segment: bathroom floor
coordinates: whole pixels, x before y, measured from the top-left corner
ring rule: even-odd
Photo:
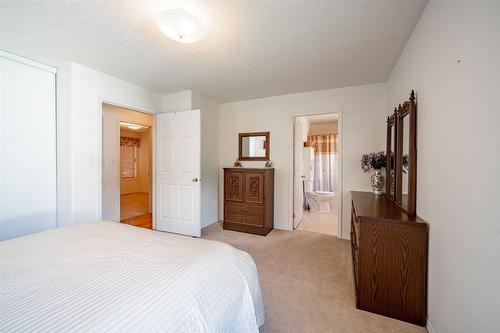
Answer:
[[[296,230],[312,232],[325,234],[337,236],[338,225],[337,223],[338,215],[337,217],[336,199],[330,212],[331,213],[322,213],[305,210],[303,218],[299,225],[297,226]]]

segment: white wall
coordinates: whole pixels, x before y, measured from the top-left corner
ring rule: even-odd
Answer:
[[[201,226],[204,227],[218,221],[218,188],[219,166],[219,142],[218,138],[219,134],[219,104],[216,102],[200,94],[192,92],[192,108],[201,110],[201,179]]]
[[[99,219],[101,211],[101,150],[102,102],[106,101],[132,109],[149,113],[155,113],[161,109],[161,96],[142,88],[78,64],[72,62],[71,78],[72,150],[72,223],[82,222]]]
[[[500,140],[500,109],[498,105],[500,68],[500,2],[437,2],[431,1],[423,14],[388,80],[388,109],[408,98],[411,88],[417,93],[418,126],[417,214],[430,224],[428,315],[430,331],[439,333],[498,332],[500,328],[500,219],[498,208],[500,185],[498,147]]]
[[[57,94],[57,120],[57,204],[58,228],[72,223],[72,167],[71,158],[72,154],[71,133],[72,129],[71,102],[71,63],[67,62],[61,62],[55,64],[57,68],[56,90]]]
[[[343,116],[343,206],[342,237],[349,238],[350,224],[350,190],[370,190],[369,176],[362,173],[359,161],[362,154],[383,149],[385,144],[386,92],[386,84],[369,85],[316,91],[220,104],[220,162],[222,167],[231,167],[238,155],[238,132],[271,131],[271,145],[270,158],[275,169],[275,227],[288,230],[292,228],[292,210],[293,190],[291,186],[293,167],[292,148],[293,132],[292,118],[295,116],[337,112],[342,110]],[[243,166],[264,166],[264,162],[242,162]],[[219,195],[222,206],[222,190]],[[220,205],[219,215],[224,211]],[[220,177],[220,188],[222,188],[222,177]]]
[[[192,110],[192,90],[185,90],[180,92],[164,95],[162,96],[161,101],[161,112],[176,112],[183,111]]]

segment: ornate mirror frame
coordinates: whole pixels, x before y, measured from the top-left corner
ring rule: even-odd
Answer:
[[[392,155],[393,140],[396,142],[395,147],[397,147],[397,128],[398,123],[397,110],[395,107],[394,112],[391,116],[387,117],[387,128],[386,151],[386,196],[395,201],[396,184],[393,184],[393,180],[394,179],[393,172],[395,176],[395,169],[396,165],[395,156],[390,156]],[[393,193],[391,195],[391,188],[393,189]],[[394,155],[397,153],[394,150]]]
[[[265,161],[270,160],[270,132],[253,132],[249,133],[239,133],[239,146],[238,159],[241,161]],[[242,141],[244,137],[251,137],[253,136],[265,136],[266,138],[265,156],[263,157],[246,157],[242,156]]]
[[[412,89],[409,100],[404,102],[402,106],[400,104],[397,111],[397,120],[396,165],[396,182],[395,193],[396,195],[395,202],[409,214],[416,214],[416,178],[417,172],[416,168],[417,164],[417,149],[416,145],[417,123],[417,112],[415,100],[415,94]],[[409,129],[408,137],[409,141],[408,154],[408,198],[406,206],[403,205],[402,198],[403,158],[403,149],[404,121],[405,117],[409,117]]]

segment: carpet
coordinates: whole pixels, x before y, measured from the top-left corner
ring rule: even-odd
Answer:
[[[349,242],[329,235],[300,231],[290,231],[274,230],[266,237],[224,230],[219,222],[202,229],[202,238],[222,241],[251,254],[257,265],[262,289],[266,314],[266,322],[261,328],[260,333],[326,332],[337,333],[426,333],[426,329],[400,321],[355,309],[352,270]]]

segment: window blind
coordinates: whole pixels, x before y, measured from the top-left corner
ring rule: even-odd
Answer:
[[[121,172],[121,176],[123,179],[132,178],[136,178],[136,168],[137,164],[136,157],[136,146],[120,146],[120,156]]]

